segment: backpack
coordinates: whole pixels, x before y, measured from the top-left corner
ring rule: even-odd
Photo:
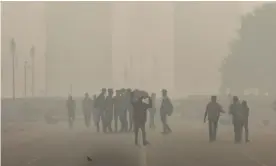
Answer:
[[[239,121],[243,121],[244,119],[244,114],[241,104],[238,104],[234,106],[234,119]]]
[[[173,112],[173,106],[170,100],[168,99],[167,98],[165,103],[166,105],[166,109],[169,116],[171,116]]]

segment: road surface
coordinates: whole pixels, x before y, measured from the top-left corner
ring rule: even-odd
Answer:
[[[89,129],[85,128],[83,122],[78,122],[73,130],[69,130],[66,122],[55,125],[45,125],[42,127],[38,125],[36,129],[28,130],[12,133],[2,133],[2,166],[99,166],[198,166],[276,166],[276,134],[273,132],[267,132],[263,131],[251,133],[251,143],[238,145],[234,144],[232,140],[233,136],[231,127],[219,127],[218,142],[212,143],[208,143],[207,124],[195,123],[176,123],[171,126],[174,130],[172,134],[164,136],[160,134],[160,126],[154,131],[148,131],[147,134],[151,145],[145,148],[140,148],[133,145],[133,134],[110,134],[96,133],[93,126]],[[91,156],[92,162],[86,161],[86,156]]]

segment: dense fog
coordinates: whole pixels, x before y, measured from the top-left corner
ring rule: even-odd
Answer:
[[[176,166],[233,166],[276,166],[276,132],[276,102],[275,55],[276,23],[274,17],[276,13],[276,3],[260,2],[106,2],[78,2],[1,2],[1,110],[2,162],[3,166],[93,165],[98,166],[167,166],[172,164]],[[141,129],[137,142],[135,138],[136,129]]]

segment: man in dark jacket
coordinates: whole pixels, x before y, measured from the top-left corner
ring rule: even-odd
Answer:
[[[111,128],[113,117],[114,105],[113,90],[114,89],[108,89],[108,96],[106,98],[105,102],[105,106],[106,106],[104,114],[105,120],[105,127],[104,125],[105,129],[104,128],[105,132],[107,128],[109,132],[112,132],[112,126]]]
[[[233,98],[233,102],[230,106],[229,110],[229,114],[232,115],[232,120],[234,127],[235,139],[235,143],[240,143],[241,141],[242,133],[242,129],[243,125],[244,117],[242,109],[242,106],[237,96],[234,96]]]
[[[132,90],[131,89],[127,89],[126,94],[126,101],[128,116],[128,123],[129,121],[128,126],[129,127],[128,131],[132,131],[133,129],[133,119],[132,121],[133,115],[133,107],[131,103],[131,94]]]
[[[209,141],[212,142],[216,140],[217,129],[218,125],[219,118],[221,113],[225,113],[224,112],[221,105],[218,103],[217,102],[217,98],[216,96],[212,96],[210,101],[207,106],[206,109],[204,117],[204,123],[206,122],[206,118],[208,115],[209,131]]]
[[[86,127],[89,127],[91,122],[91,114],[93,110],[93,102],[89,96],[89,94],[87,93],[85,93],[85,97],[82,103],[82,106],[84,117]]]
[[[114,120],[115,132],[119,131],[118,130],[118,122],[120,114],[121,108],[121,100],[120,91],[118,90],[116,90],[116,93],[114,99]]]
[[[104,114],[106,106],[105,108],[105,103],[106,95],[105,97],[106,91],[105,87],[104,89],[103,87],[101,92],[96,99],[95,106],[96,110],[97,108],[98,114],[98,118],[99,120],[97,124],[98,127],[101,119],[102,123],[103,132],[106,132],[104,125],[105,127],[105,119]]]
[[[242,126],[245,130],[245,142],[250,142],[249,139],[249,130],[248,126],[249,112],[249,108],[246,101],[243,101],[242,104],[242,109],[244,118]]]
[[[137,98],[134,97],[134,93],[132,91],[131,96],[131,100],[133,107],[133,118],[134,126],[135,140],[135,144],[138,145],[138,133],[140,128],[142,132],[143,144],[144,145],[150,144],[149,143],[146,139],[146,135],[145,126],[147,119],[147,110],[152,107],[152,101],[150,97],[145,95],[140,96]]]
[[[160,109],[160,113],[161,119],[163,126],[163,134],[167,134],[172,132],[172,131],[167,122],[167,116],[171,116],[173,110],[173,106],[170,99],[167,95],[167,90],[163,89],[162,92],[162,100]]]
[[[74,101],[71,95],[69,95],[66,104],[68,110],[69,126],[71,128],[73,127],[73,123],[75,119],[75,114],[76,106],[75,99]]]

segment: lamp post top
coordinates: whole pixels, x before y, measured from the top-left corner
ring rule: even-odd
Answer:
[[[12,38],[11,41],[10,45],[11,43],[10,47],[11,45],[11,51],[13,51],[14,52],[16,48],[16,43],[14,38]]]
[[[30,56],[33,58],[35,54],[35,47],[33,45],[30,50]]]

